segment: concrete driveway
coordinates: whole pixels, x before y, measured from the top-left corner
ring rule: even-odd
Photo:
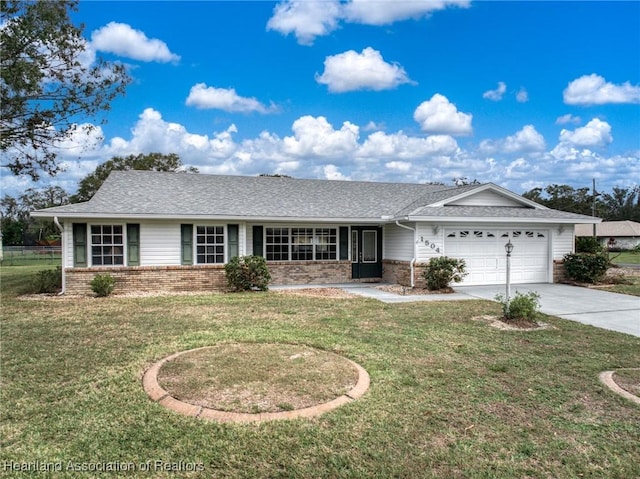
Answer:
[[[540,310],[544,313],[606,329],[620,332],[640,337],[640,297],[620,294],[561,284],[529,284],[525,285],[513,285],[511,289],[512,295],[517,291],[523,293],[534,291],[540,294]],[[493,300],[498,293],[505,294],[505,286],[456,286],[455,291],[479,298]]]

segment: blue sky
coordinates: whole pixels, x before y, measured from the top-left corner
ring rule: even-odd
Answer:
[[[408,182],[449,182],[460,177],[495,183],[519,193],[553,183],[587,187],[595,177],[601,191],[640,183],[640,2],[564,2],[373,1],[362,0],[309,2],[296,2],[168,2],[81,1],[73,20],[84,23],[88,60],[95,55],[126,64],[133,79],[125,97],[116,100],[89,148],[81,138],[70,139],[59,151],[67,170],[54,179],[45,178],[36,186],[59,185],[73,193],[79,180],[111,157],[150,152],[177,153],[186,165],[197,167],[202,173],[245,175],[281,173],[295,177]],[[34,185],[28,180],[5,176],[1,179],[6,194]]]

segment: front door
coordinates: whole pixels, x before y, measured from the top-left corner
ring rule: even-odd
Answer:
[[[361,279],[382,278],[382,228],[373,226],[355,226],[351,228],[351,247],[352,279]]]

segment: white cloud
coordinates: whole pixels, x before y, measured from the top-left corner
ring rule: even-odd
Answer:
[[[292,126],[294,135],[283,138],[283,151],[287,154],[296,157],[317,157],[346,159],[356,151],[358,145],[359,127],[349,122],[344,122],[340,130],[335,130],[325,117],[303,116],[295,121]]]
[[[340,171],[336,165],[331,164],[327,164],[321,168],[322,173],[324,178],[330,180],[338,180],[345,181],[350,179],[350,177],[346,176],[342,173]]]
[[[301,45],[312,45],[316,37],[327,35],[338,28],[341,22],[371,25],[385,25],[412,18],[416,19],[427,16],[433,11],[445,9],[451,6],[465,7],[470,4],[470,0],[424,0],[402,1],[384,1],[354,0],[343,2],[336,0],[286,0],[275,6],[273,15],[267,23],[267,30],[274,30],[286,35],[293,33]]]
[[[633,86],[628,82],[618,85],[608,82],[602,77],[596,74],[585,75],[569,83],[563,94],[565,103],[573,105],[600,105],[605,104],[640,103],[640,86]]]
[[[559,139],[561,143],[573,145],[580,147],[602,147],[614,141],[611,135],[611,127],[608,123],[595,118],[590,121],[583,127],[576,128],[573,132],[565,129],[561,131]]]
[[[579,116],[575,116],[571,114],[566,114],[557,118],[555,123],[559,125],[568,124],[578,124],[582,121],[580,117]]]
[[[311,45],[317,36],[324,36],[337,28],[341,8],[338,0],[315,1],[293,1],[280,2],[274,9],[274,13],[267,23],[267,30],[274,30],[286,35],[293,33],[300,44]]]
[[[517,102],[521,103],[525,103],[529,101],[529,98],[527,90],[523,87],[521,87],[519,91],[516,94],[516,98]]]
[[[357,152],[358,158],[396,159],[400,159],[404,160],[409,159],[413,160],[433,156],[455,154],[458,150],[458,145],[453,137],[446,135],[435,135],[424,138],[416,137],[410,137],[401,132],[389,134],[379,131],[369,135]]]
[[[404,69],[400,65],[385,62],[380,52],[368,46],[360,54],[352,50],[326,58],[324,62],[324,71],[322,75],[316,75],[316,82],[327,85],[330,92],[338,93],[359,90],[383,90],[392,89],[402,84],[411,82]]]
[[[506,91],[506,84],[502,81],[498,83],[498,87],[494,90],[489,90],[483,93],[483,98],[488,99],[494,101],[498,101],[502,100],[503,96]]]
[[[469,5],[471,1],[463,0],[424,0],[402,1],[382,1],[360,0],[353,0],[344,4],[344,17],[345,21],[370,25],[387,25],[399,21],[410,19],[418,19],[427,16],[433,11],[442,10],[451,6],[465,7]]]
[[[504,153],[509,154],[520,152],[540,152],[545,150],[546,146],[544,138],[535,128],[533,125],[525,125],[521,130],[512,135],[500,140],[483,140],[479,146],[479,150],[486,154]]]
[[[250,112],[269,113],[276,110],[274,106],[267,107],[256,99],[239,96],[233,88],[229,89],[212,87],[208,87],[205,83],[198,83],[192,87],[186,101],[186,105],[195,107],[201,109],[218,109],[230,112],[241,112],[245,113]]]
[[[396,170],[400,172],[406,172],[410,171],[412,167],[412,163],[404,161],[393,161],[385,163],[385,167],[392,170]]]
[[[93,32],[91,36],[91,46],[97,50],[108,52],[127,58],[149,62],[177,62],[181,57],[171,52],[168,47],[163,41],[156,39],[149,39],[142,31],[136,30],[127,24],[111,22],[109,24]]]
[[[419,123],[423,131],[431,133],[459,135],[467,135],[472,133],[472,115],[459,112],[454,104],[450,103],[446,97],[440,94],[434,94],[432,98],[418,106],[414,113],[414,120]]]

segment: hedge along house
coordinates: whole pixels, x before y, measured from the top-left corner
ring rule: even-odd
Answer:
[[[600,222],[595,218],[549,209],[493,184],[470,185],[455,187],[441,185],[314,180],[262,176],[250,177],[140,171],[114,171],[90,201],[35,211],[31,216],[53,219],[63,233],[63,288],[70,293],[90,293],[89,283],[97,273],[114,275],[119,291],[191,291],[222,290],[227,285],[223,265],[235,255],[260,255],[266,258],[273,284],[320,284],[382,281],[412,286],[423,286],[422,270],[431,257],[442,255],[465,259],[468,273],[463,285],[502,284],[506,277],[505,243],[513,243],[511,278],[513,283],[551,283],[564,255],[573,251],[575,224]]]

